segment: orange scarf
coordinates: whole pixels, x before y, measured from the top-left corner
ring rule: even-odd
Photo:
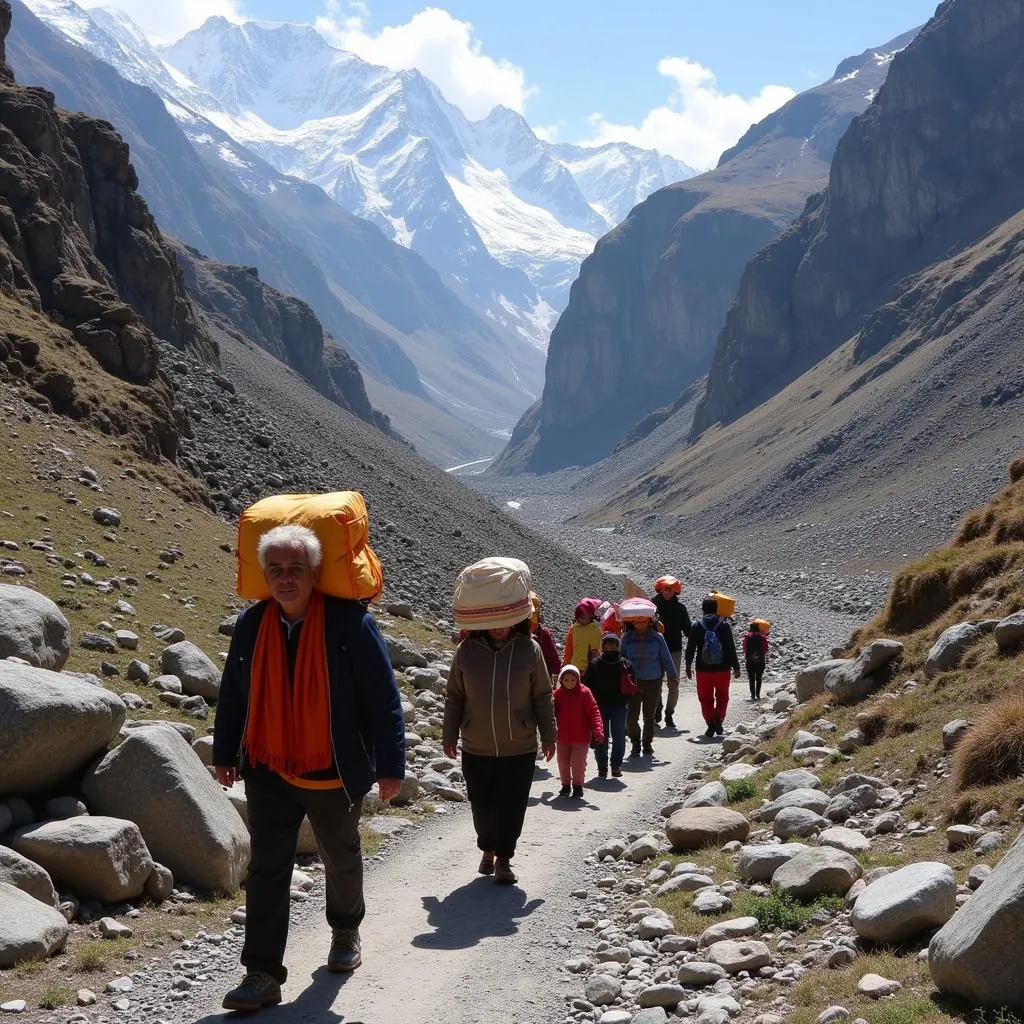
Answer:
[[[259,628],[252,662],[248,721],[243,745],[250,760],[285,776],[297,776],[331,767],[333,759],[329,713],[329,687],[324,626],[324,598],[315,591],[302,624],[292,684],[288,684],[288,654],[280,619],[280,606],[274,601],[269,602]]]

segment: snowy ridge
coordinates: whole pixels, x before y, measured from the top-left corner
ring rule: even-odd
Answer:
[[[276,186],[252,174],[252,154],[282,173],[320,186],[347,211],[374,222],[392,241],[419,252],[465,300],[542,350],[582,263],[598,240],[653,191],[696,173],[677,160],[621,143],[593,149],[542,142],[520,115],[502,106],[472,123],[417,71],[393,72],[334,48],[309,25],[257,22],[235,24],[216,16],[171,46],[155,47],[129,17],[114,9],[83,10],[70,0],[25,0],[39,18],[131,80],[157,92],[196,146],[216,155],[250,193],[261,194]]]

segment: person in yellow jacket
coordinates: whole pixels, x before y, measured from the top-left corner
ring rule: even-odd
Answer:
[[[582,673],[586,671],[591,659],[601,654],[601,627],[595,616],[601,603],[594,598],[584,598],[577,605],[574,615],[574,622],[566,636],[563,655],[563,665],[572,664]]]

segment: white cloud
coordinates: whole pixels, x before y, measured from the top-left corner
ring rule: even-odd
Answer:
[[[666,104],[649,111],[639,125],[609,123],[600,112],[589,117],[592,134],[582,145],[598,145],[614,141],[622,141],[672,155],[698,170],[713,167],[724,150],[734,145],[746,130],[793,97],[795,91],[787,86],[765,85],[756,96],[746,99],[739,95],[721,92],[717,87],[715,73],[687,57],[669,57],[658,62],[658,72],[675,83]]]
[[[241,0],[138,0],[77,0],[82,7],[114,6],[125,12],[150,36],[161,41],[173,41],[200,25],[210,17],[219,15],[234,21],[241,21],[243,16]]]
[[[327,0],[324,15],[317,19],[315,27],[336,45],[371,62],[399,70],[417,69],[437,85],[443,95],[472,119],[484,117],[499,103],[522,114],[527,99],[535,91],[528,85],[524,70],[507,60],[487,55],[470,22],[458,20],[441,8],[427,7],[402,24],[382,27],[376,34],[366,28],[366,2],[348,3],[344,9],[338,0]]]
[[[532,128],[535,135],[542,140],[549,143],[554,143],[558,141],[561,132],[565,126],[564,120],[546,125],[537,125]]]

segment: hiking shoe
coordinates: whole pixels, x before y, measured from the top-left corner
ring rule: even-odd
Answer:
[[[611,769],[611,774],[613,778],[621,778],[623,774],[621,766],[613,766]]]
[[[660,724],[662,717],[663,709],[663,705],[659,703],[656,708],[654,720],[656,724]]]
[[[501,885],[511,885],[517,883],[517,878],[512,870],[509,858],[498,857],[495,862],[494,883]]]
[[[583,798],[584,794],[582,785],[574,785],[572,791],[572,796],[579,799]]]
[[[495,857],[493,852],[483,852],[478,868],[478,873],[482,875],[488,876],[493,874],[495,869]]]
[[[332,941],[327,963],[328,972],[345,973],[353,971],[361,965],[361,945],[358,929],[346,929],[334,928],[333,932]]]
[[[715,724],[715,731],[718,736],[724,736],[724,726],[722,721],[718,720]]]
[[[566,784],[561,787],[559,793],[559,797],[569,797],[571,790],[570,784]]]
[[[631,759],[635,759],[641,757],[641,752],[639,744],[634,744],[631,749],[631,752],[629,756]]]
[[[608,776],[608,772],[606,768],[599,768],[598,773],[598,778],[602,779],[606,779]]]
[[[643,748],[643,752],[644,756],[653,756],[654,753],[652,745],[645,745]]]
[[[264,1007],[280,1004],[282,1000],[281,985],[272,975],[261,971],[251,971],[246,973],[240,985],[227,993],[222,1002],[222,1007],[227,1010],[242,1012],[254,1012]]]
[[[665,726],[671,729],[675,729],[675,724],[674,719],[672,714],[666,714],[665,719]]]
[[[704,733],[705,737],[710,738],[714,736],[716,732],[716,726],[714,722],[708,724],[707,728]]]

